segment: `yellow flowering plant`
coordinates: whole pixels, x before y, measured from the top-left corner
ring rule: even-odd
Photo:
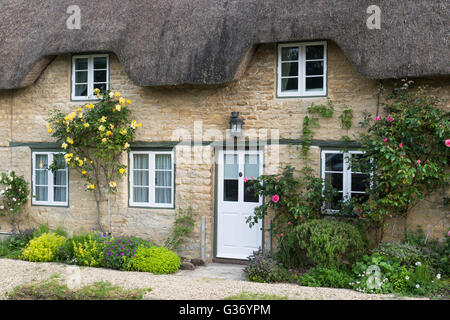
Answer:
[[[99,99],[96,103],[88,103],[67,114],[59,110],[52,112],[48,120],[47,131],[61,144],[61,148],[65,150],[64,158],[69,168],[73,168],[80,172],[81,176],[85,181],[87,190],[94,192],[96,198],[98,213],[100,218],[100,207],[99,202],[103,200],[105,194],[117,193],[117,181],[126,174],[126,165],[121,162],[121,154],[130,151],[130,144],[134,137],[136,129],[142,125],[135,120],[131,120],[130,100],[125,100],[119,92],[103,91],[96,89],[95,93]],[[49,169],[54,170],[59,169],[52,165]]]

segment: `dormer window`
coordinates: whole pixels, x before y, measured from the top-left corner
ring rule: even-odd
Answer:
[[[97,55],[79,55],[73,56],[72,63],[72,100],[95,100],[94,89],[107,90],[109,89],[109,56],[104,54],[99,54]]]
[[[327,81],[326,77],[327,63],[327,51],[326,42],[309,42],[305,43],[294,43],[280,44],[278,47],[278,68],[277,72],[278,76],[277,93],[278,97],[297,97],[320,96],[326,96],[327,92]]]

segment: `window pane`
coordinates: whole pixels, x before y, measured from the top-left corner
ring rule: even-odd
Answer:
[[[79,58],[75,60],[75,69],[78,70],[87,70],[88,68],[88,58]]]
[[[238,179],[239,170],[238,165],[238,156],[236,155],[230,155],[226,154],[224,158],[224,179]]]
[[[104,91],[108,88],[107,87],[106,83],[94,83],[94,89],[99,89],[100,91]]]
[[[54,187],[54,201],[57,202],[66,202],[66,187]]]
[[[234,201],[234,202],[238,201],[238,181],[237,179],[235,180],[224,180],[224,201]]]
[[[46,187],[36,187],[36,200],[39,201],[48,201],[48,188]]]
[[[284,91],[298,91],[298,79],[296,78],[289,78],[287,79],[282,79],[281,90]]]
[[[148,170],[133,170],[133,184],[136,186],[147,186],[149,185]]]
[[[133,201],[135,202],[139,202],[148,203],[149,201],[149,188],[147,187],[133,187]]]
[[[357,202],[360,203],[366,202],[369,198],[368,194],[362,193],[351,193],[351,195],[352,199],[356,199]]]
[[[306,90],[309,91],[319,91],[323,90],[323,77],[309,77],[311,78],[306,78]]]
[[[306,46],[306,60],[317,59],[323,59],[324,57],[324,46],[322,45],[318,45],[314,46]]]
[[[256,178],[259,177],[259,155],[245,155],[244,172],[244,177],[250,178],[252,177]]]
[[[77,71],[75,74],[75,83],[87,83],[88,81],[88,72],[86,71]]]
[[[36,179],[35,184],[38,185],[48,185],[48,174],[47,170],[36,170],[35,177]]]
[[[65,168],[67,167],[65,159],[63,154],[54,154],[53,157],[54,164],[58,166],[58,168]]]
[[[172,183],[171,178],[171,172],[169,171],[156,171],[155,174],[155,185],[158,186],[167,186],[171,187]]]
[[[282,61],[298,60],[299,56],[299,48],[297,47],[285,47],[281,49],[282,57],[281,56]]]
[[[344,193],[340,192],[335,196],[334,196],[331,202],[326,203],[326,207],[327,209],[336,210],[340,209],[340,203],[343,199],[343,194]]]
[[[167,188],[156,188],[155,191],[155,202],[158,203],[168,204],[171,203],[171,189]]]
[[[54,183],[55,186],[66,186],[66,171],[64,170],[59,170],[53,173]]]
[[[97,57],[95,58],[94,59],[94,69],[106,69],[107,67],[107,58],[105,57]]]
[[[282,63],[282,76],[298,76],[298,62],[294,62],[296,63]]]
[[[84,85],[75,85],[75,96],[87,96],[87,84],[82,84]]]
[[[368,156],[364,154],[351,154],[351,166],[352,172],[368,172],[370,168],[370,164]]]
[[[94,71],[94,82],[106,82],[107,75],[107,71],[105,70],[101,71]]]
[[[353,173],[351,179],[352,180],[351,185],[351,190],[354,191],[364,191],[369,187],[370,177],[368,174],[357,174]]]
[[[244,182],[244,202],[259,202],[259,196],[258,196],[254,193],[253,189],[250,191],[247,189],[255,183],[255,181],[248,180],[250,181]]]
[[[341,153],[328,153],[326,154],[325,155],[325,170],[328,171],[343,171],[343,154]]]
[[[329,183],[331,183],[332,186],[339,191],[343,191],[343,174],[341,173],[326,173],[325,176],[325,181]]]
[[[35,168],[38,169],[43,169],[47,168],[48,164],[48,156],[46,155],[36,155],[36,161]]]
[[[133,157],[133,163],[134,169],[148,169],[149,167],[149,156],[146,154],[135,154]]]
[[[155,157],[155,168],[158,169],[165,169],[165,170],[169,169],[169,171],[172,167],[171,162],[171,155],[160,154],[156,154]]]
[[[324,67],[324,62],[322,61],[309,61],[311,62],[306,62],[306,75],[323,75],[324,71],[323,65]]]

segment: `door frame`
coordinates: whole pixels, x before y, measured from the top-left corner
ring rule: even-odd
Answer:
[[[259,154],[262,161],[262,170],[261,174],[264,174],[265,166],[265,154],[264,150],[258,145],[256,150],[249,150],[248,147],[242,148],[227,149],[223,147],[216,147],[214,151],[214,160],[215,158],[214,167],[214,206],[213,241],[213,258],[227,259],[232,260],[241,260],[243,259],[223,258],[217,256],[218,246],[218,208],[219,200],[218,202],[219,190],[218,186],[219,180],[219,158],[223,155],[223,151],[255,151]],[[261,248],[264,252],[265,248],[265,219],[262,219],[261,224]],[[262,203],[264,203],[265,199],[262,195]]]

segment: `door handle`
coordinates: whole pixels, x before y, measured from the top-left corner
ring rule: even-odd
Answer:
[[[239,177],[242,177],[243,176],[242,172],[239,172]]]

